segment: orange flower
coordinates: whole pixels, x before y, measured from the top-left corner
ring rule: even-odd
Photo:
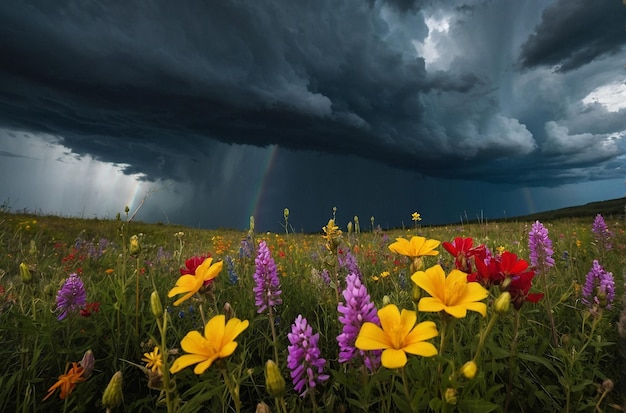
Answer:
[[[64,374],[59,377],[57,382],[52,386],[48,390],[48,394],[43,400],[47,399],[55,392],[57,388],[60,388],[60,399],[65,400],[69,396],[76,386],[77,383],[82,382],[86,380],[83,376],[84,368],[79,366],[77,362],[72,362],[72,367]]]

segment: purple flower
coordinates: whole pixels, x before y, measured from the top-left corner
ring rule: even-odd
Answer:
[[[340,350],[338,361],[342,363],[352,360],[358,352],[363,359],[365,364],[371,371],[377,368],[380,361],[380,351],[371,353],[356,349],[354,345],[355,341],[364,322],[371,322],[380,326],[376,308],[372,302],[366,288],[362,283],[358,275],[351,272],[346,278],[346,287],[342,294],[345,301],[338,304],[339,320],[343,325],[342,333],[337,338]]]
[[[613,232],[609,230],[601,214],[597,214],[594,220],[592,227],[592,231],[594,235],[596,241],[599,246],[605,250],[611,250],[612,248],[611,238],[614,236]]]
[[[315,388],[318,383],[320,384],[328,380],[329,376],[322,373],[327,360],[320,357],[320,351],[318,347],[319,333],[312,334],[312,329],[303,316],[299,314],[292,326],[292,331],[288,335],[289,342],[288,351],[287,365],[291,372],[291,376],[295,390],[302,397],[306,396],[307,392],[311,389]]]
[[[531,230],[529,234],[528,244],[530,253],[530,265],[539,273],[554,266],[555,262],[552,256],[554,252],[552,246],[552,242],[548,236],[548,231],[542,223],[538,221],[532,224]]]
[[[276,265],[272,257],[265,241],[260,241],[257,256],[255,260],[256,270],[254,274],[255,286],[253,290],[255,293],[255,304],[257,307],[257,313],[263,313],[267,308],[273,307],[282,303],[282,299],[279,297],[282,293],[280,289],[278,274]]]
[[[67,278],[62,287],[58,292],[56,298],[57,306],[56,311],[61,312],[57,318],[59,320],[63,320],[71,312],[77,311],[85,307],[86,303],[86,293],[83,282],[77,274],[73,273]]]
[[[583,303],[590,307],[594,306],[610,308],[615,296],[615,284],[613,274],[604,270],[597,260],[594,260],[591,269],[587,275],[583,289]]]
[[[346,269],[348,273],[352,273],[357,275],[362,280],[362,275],[358,266],[358,264],[355,258],[351,253],[350,250],[342,250],[341,249],[342,253],[338,254],[338,262],[340,267]]]

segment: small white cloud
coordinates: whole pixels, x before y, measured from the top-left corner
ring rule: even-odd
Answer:
[[[626,108],[626,81],[621,82],[613,82],[599,87],[595,89],[585,97],[582,101],[584,104],[589,105],[596,103],[600,104],[605,107],[608,112],[617,112],[622,109]]]

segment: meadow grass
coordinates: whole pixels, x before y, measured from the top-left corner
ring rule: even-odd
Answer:
[[[337,336],[343,331],[337,312],[348,269],[339,262],[348,254],[354,257],[369,295],[378,310],[392,303],[401,309],[415,310],[419,299],[412,280],[411,260],[388,249],[397,237],[409,238],[415,235],[444,242],[466,236],[496,252],[508,251],[529,260],[528,234],[533,222],[484,223],[434,227],[416,226],[407,230],[344,232],[330,241],[324,234],[297,234],[288,229],[282,234],[200,229],[127,221],[123,216],[116,220],[79,219],[1,212],[0,223],[0,411],[14,412],[157,411],[397,412],[418,411],[502,412],[559,411],[624,411],[626,404],[626,314],[623,297],[626,268],[624,221],[605,217],[612,235],[610,248],[596,241],[589,218],[564,218],[544,223],[553,242],[555,266],[534,278],[531,292],[546,294],[541,301],[498,312],[493,304],[500,294],[497,288],[490,289],[485,318],[473,310],[459,320],[441,313],[417,312],[418,322],[434,321],[440,334],[430,341],[440,352],[434,357],[409,356],[404,368],[367,367],[357,360],[339,364]],[[192,366],[170,374],[172,363],[183,354],[180,342],[191,331],[203,332],[206,322],[221,313],[250,323],[235,339],[238,345],[230,356],[218,359],[203,374],[194,374]],[[322,380],[302,398],[295,390],[287,367],[289,339],[293,322],[301,314],[319,337],[318,345],[328,380]],[[253,292],[256,254],[260,241],[265,241],[277,266],[282,301],[269,312],[258,313]],[[172,305],[178,297],[168,297],[189,257],[210,255],[215,262],[224,261],[223,268],[211,284],[177,306]],[[610,308],[591,308],[582,301],[583,286],[594,259],[615,277],[615,299]],[[56,295],[73,272],[84,282],[87,304],[59,321]],[[96,359],[92,375],[71,385],[72,391],[62,399],[57,391],[44,400],[53,384],[90,349]],[[447,275],[454,267],[454,257],[438,246],[439,255],[422,257],[424,270],[440,263]],[[164,355],[162,367],[152,369],[142,359],[157,347]],[[275,361],[284,385],[264,369],[269,359]],[[120,388],[104,391],[118,370],[123,378]],[[475,375],[462,368],[470,360],[477,361]]]

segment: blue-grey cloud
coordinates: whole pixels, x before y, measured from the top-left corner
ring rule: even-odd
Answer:
[[[276,144],[286,149],[355,156],[423,176],[523,185],[548,185],[618,176],[614,164],[621,164],[624,112],[610,112],[601,107],[591,109],[574,104],[594,88],[579,74],[587,68],[591,72],[624,49],[623,41],[612,28],[622,10],[610,2],[600,2],[592,11],[588,2],[496,2],[470,1],[444,5],[438,2],[331,0],[304,3],[289,1],[270,2],[140,1],[131,4],[63,1],[51,3],[34,0],[0,4],[0,127],[53,134],[75,153],[126,166],[127,173],[141,173],[148,179],[201,180],[199,173],[219,143],[261,146]],[[601,131],[590,124],[576,125],[576,118],[603,116],[605,128]],[[429,42],[437,47],[439,58],[418,51],[415,45]],[[437,32],[433,20],[445,21],[449,27]],[[542,72],[544,66],[560,65],[561,72],[550,71]]]
[[[626,42],[624,34],[624,24],[626,17],[626,8],[617,1],[602,1],[592,2],[584,0],[558,0],[547,7],[542,14],[542,18],[524,44],[520,56],[520,62],[523,67],[528,68],[539,66],[553,66],[558,71],[567,71],[575,69],[605,55],[614,55],[620,53]]]

